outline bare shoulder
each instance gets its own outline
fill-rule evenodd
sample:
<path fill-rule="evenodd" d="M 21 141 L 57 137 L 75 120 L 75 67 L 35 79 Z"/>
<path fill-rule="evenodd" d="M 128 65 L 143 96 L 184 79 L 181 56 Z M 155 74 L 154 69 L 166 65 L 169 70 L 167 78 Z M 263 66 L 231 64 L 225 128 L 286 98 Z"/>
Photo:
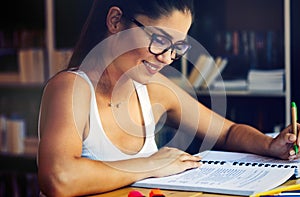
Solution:
<path fill-rule="evenodd" d="M 41 119 L 40 117 L 41 134 L 50 129 L 51 131 L 55 130 L 59 131 L 63 133 L 62 131 L 69 131 L 73 129 L 73 128 L 80 133 L 80 136 L 82 136 L 83 129 L 86 123 L 89 112 L 90 107 L 90 103 L 91 93 L 89 85 L 87 81 L 78 75 L 68 72 L 61 72 L 50 79 L 44 89 L 41 105 Z M 61 123 L 61 119 L 65 121 L 65 123 Z M 54 129 L 54 125 L 57 127 Z"/>
<path fill-rule="evenodd" d="M 52 110 L 53 108 L 60 109 L 60 112 L 65 111 L 70 111 L 66 109 L 71 109 L 75 110 L 77 107 L 83 111 L 88 111 L 90 103 L 91 91 L 88 82 L 80 76 L 70 72 L 61 72 L 49 80 L 45 87 L 42 99 L 42 103 L 43 109 L 47 109 Z"/>
<path fill-rule="evenodd" d="M 47 83 L 45 87 L 45 90 L 60 91 L 62 91 L 68 89 L 74 89 L 74 87 L 75 85 L 81 88 L 83 90 L 81 91 L 88 90 L 89 90 L 89 85 L 87 81 L 78 75 L 74 73 L 68 72 L 63 72 L 59 73 L 50 79 Z"/>

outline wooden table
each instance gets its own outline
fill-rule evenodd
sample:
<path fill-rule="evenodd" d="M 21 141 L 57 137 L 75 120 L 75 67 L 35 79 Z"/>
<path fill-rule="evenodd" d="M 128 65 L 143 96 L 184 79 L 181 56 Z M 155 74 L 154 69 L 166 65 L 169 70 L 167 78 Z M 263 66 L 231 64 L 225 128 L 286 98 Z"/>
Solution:
<path fill-rule="evenodd" d="M 191 192 L 179 191 L 165 190 L 161 190 L 163 194 L 167 197 L 209 197 L 224 197 L 226 196 L 229 197 L 233 195 L 221 195 L 213 194 L 198 192 Z M 114 191 L 102 194 L 96 195 L 94 196 L 101 197 L 128 197 L 128 193 L 132 190 L 137 190 L 143 194 L 144 196 L 148 197 L 151 190 L 152 189 L 138 188 L 130 187 L 126 187 Z M 236 195 L 235 197 L 237 197 Z"/>
<path fill-rule="evenodd" d="M 31 189 L 31 194 L 38 194 L 38 187 L 36 174 L 37 172 L 37 168 L 35 155 L 20 155 L 4 154 L 0 154 L 0 182 L 4 178 L 3 174 L 16 176 L 15 175 L 19 174 L 32 174 L 35 176 L 33 180 L 26 181 L 29 185 L 22 183 L 23 189 L 20 189 L 21 194 L 28 193 L 27 189 Z M 167 197 L 226 197 L 240 197 L 236 195 L 227 195 L 208 193 L 196 192 L 178 191 L 166 190 L 162 190 L 163 194 Z M 125 187 L 120 189 L 109 192 L 103 194 L 93 195 L 93 197 L 128 197 L 128 193 L 132 190 L 137 190 L 147 197 L 149 196 L 151 189 L 139 188 L 129 187 Z M 294 180 L 290 180 L 282 185 L 285 186 L 295 184 L 300 184 L 300 179 L 296 179 Z M 12 191 L 0 192 L 0 197 L 1 196 L 13 196 L 11 195 L 1 195 L 2 194 L 13 194 L 15 189 L 11 188 Z M 32 185 L 28 188 L 25 188 L 30 185 Z"/>
<path fill-rule="evenodd" d="M 163 194 L 167 197 L 241 197 L 237 195 L 228 195 L 220 194 L 208 193 L 196 192 L 178 191 L 166 190 L 162 190 Z M 92 196 L 103 197 L 128 197 L 128 193 L 132 190 L 137 190 L 147 197 L 148 197 L 151 190 L 152 189 L 138 188 L 130 187 L 126 187 L 114 191 L 102 194 Z M 298 183 L 299 184 L 300 183 L 300 179 L 296 180 L 290 180 L 281 186 L 286 186 Z"/>

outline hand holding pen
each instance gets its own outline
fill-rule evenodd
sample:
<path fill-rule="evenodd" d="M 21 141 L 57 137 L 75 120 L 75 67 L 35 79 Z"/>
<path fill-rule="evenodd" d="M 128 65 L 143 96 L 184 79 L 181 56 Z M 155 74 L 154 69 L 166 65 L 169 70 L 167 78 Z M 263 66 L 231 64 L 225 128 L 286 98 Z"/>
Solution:
<path fill-rule="evenodd" d="M 277 157 L 281 159 L 286 159 L 291 160 L 300 159 L 300 153 L 299 155 L 300 148 L 299 144 L 300 140 L 300 138 L 298 138 L 299 131 L 300 129 L 300 125 L 297 121 L 297 108 L 295 102 L 291 102 L 291 114 L 292 118 L 291 125 L 290 125 L 282 130 L 271 142 L 270 147 L 269 145 L 270 156 Z"/>

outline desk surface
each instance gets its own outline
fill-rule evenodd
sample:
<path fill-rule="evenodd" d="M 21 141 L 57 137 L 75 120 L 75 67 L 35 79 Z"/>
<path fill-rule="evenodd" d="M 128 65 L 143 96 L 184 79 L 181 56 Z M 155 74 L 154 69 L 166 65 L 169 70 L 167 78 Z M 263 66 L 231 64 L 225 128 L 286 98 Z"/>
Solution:
<path fill-rule="evenodd" d="M 194 192 L 176 191 L 166 190 L 162 190 L 163 194 L 167 197 L 240 197 L 236 195 L 212 194 L 214 193 L 210 193 Z M 93 196 L 102 197 L 128 197 L 128 193 L 132 190 L 137 190 L 147 197 L 148 197 L 151 190 L 152 189 L 138 188 L 130 187 L 126 187 L 114 191 L 102 194 L 96 195 Z M 300 179 L 296 180 L 291 180 L 282 185 L 285 186 L 286 186 L 298 183 L 300 182 Z"/>
<path fill-rule="evenodd" d="M 162 193 L 167 197 L 229 197 L 233 195 L 221 195 L 213 194 L 198 192 L 194 192 L 176 191 L 166 190 L 162 190 Z M 128 193 L 132 190 L 137 190 L 147 197 L 148 197 L 151 190 L 152 189 L 139 188 L 127 187 L 125 188 L 124 188 L 110 192 L 104 194 L 96 195 L 98 197 L 128 197 Z M 237 196 L 236 196 L 234 197 L 239 197 Z"/>
<path fill-rule="evenodd" d="M 17 171 L 24 172 L 22 171 L 29 172 L 36 172 L 37 170 L 35 155 L 34 156 L 30 155 L 18 155 L 4 154 L 0 154 L 0 172 L 3 171 Z M 166 190 L 162 190 L 163 194 L 167 197 L 223 197 L 240 197 L 236 195 L 227 195 L 208 193 L 196 192 L 178 191 Z M 142 188 L 126 187 L 114 191 L 108 192 L 103 194 L 93 195 L 93 197 L 128 197 L 128 193 L 132 190 L 137 190 L 147 197 L 148 197 L 151 190 L 151 189 Z M 300 179 L 296 179 L 298 180 L 290 180 L 286 182 L 283 186 L 286 186 L 294 184 L 299 184 L 300 183 Z"/>

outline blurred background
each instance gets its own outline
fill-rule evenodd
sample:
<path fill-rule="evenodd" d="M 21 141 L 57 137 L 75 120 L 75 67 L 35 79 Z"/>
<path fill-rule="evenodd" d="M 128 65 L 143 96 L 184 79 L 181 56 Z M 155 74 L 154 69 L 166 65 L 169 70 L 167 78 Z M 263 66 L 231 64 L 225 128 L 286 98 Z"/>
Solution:
<path fill-rule="evenodd" d="M 300 93 L 297 87 L 300 73 L 299 62 L 300 6 L 298 0 L 195 0 L 195 8 L 196 14 L 194 24 L 190 30 L 189 35 L 203 45 L 216 62 L 224 62 L 222 69 L 219 67 L 222 76 L 226 91 L 227 106 L 226 117 L 237 122 L 249 124 L 265 132 L 278 132 L 290 122 L 290 102 L 294 101 L 300 105 Z M 12 1 L 2 0 L 0 10 L 0 167 L 0 196 L 38 196 L 36 155 L 38 143 L 37 132 L 39 107 L 44 85 L 49 78 L 59 71 L 65 68 L 92 4 L 92 0 L 31 0 L 27 1 L 19 0 Z M 199 100 L 211 108 L 211 95 L 216 98 L 223 93 L 217 88 L 221 79 L 212 77 L 214 71 L 210 70 L 210 83 L 201 84 L 190 81 Z M 196 65 L 191 64 L 184 58 L 172 64 L 186 79 L 190 79 Z M 170 141 L 176 132 L 170 128 L 162 127 L 163 132 L 157 132 L 157 144 L 162 146 Z M 188 147 L 188 151 L 192 153 L 199 151 L 199 139 L 195 139 Z M 186 143 L 182 140 L 174 143 L 181 145 Z M 200 74 L 194 76 L 200 80 Z M 187 55 L 196 55 L 192 53 Z"/>

